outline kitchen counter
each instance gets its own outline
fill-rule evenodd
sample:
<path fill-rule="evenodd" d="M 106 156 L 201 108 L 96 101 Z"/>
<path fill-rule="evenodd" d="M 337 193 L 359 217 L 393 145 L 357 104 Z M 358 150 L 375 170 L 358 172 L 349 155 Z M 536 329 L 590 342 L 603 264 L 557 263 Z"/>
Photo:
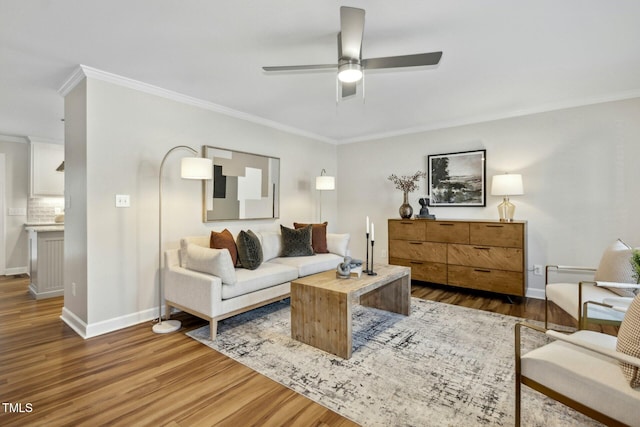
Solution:
<path fill-rule="evenodd" d="M 60 296 L 64 294 L 63 274 L 64 270 L 64 223 L 26 223 L 25 230 L 28 234 L 29 249 L 30 279 L 29 291 L 34 298 L 39 299 Z"/>

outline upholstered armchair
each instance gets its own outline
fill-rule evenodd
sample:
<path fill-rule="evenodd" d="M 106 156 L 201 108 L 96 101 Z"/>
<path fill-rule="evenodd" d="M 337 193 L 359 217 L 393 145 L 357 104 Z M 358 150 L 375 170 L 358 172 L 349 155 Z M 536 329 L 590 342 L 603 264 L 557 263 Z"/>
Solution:
<path fill-rule="evenodd" d="M 578 328 L 582 329 L 587 321 L 602 324 L 620 324 L 623 318 L 625 309 L 629 305 L 640 288 L 634 276 L 634 269 L 630 261 L 633 249 L 619 239 L 604 251 L 598 269 L 589 267 L 557 265 L 547 265 L 545 275 L 545 328 L 548 328 L 548 305 L 550 301 L 566 312 L 578 322 Z M 553 273 L 571 273 L 592 273 L 592 279 L 580 281 L 576 283 L 554 282 L 550 279 Z M 589 307 L 585 309 L 586 302 L 594 302 Z M 615 306 L 616 310 L 611 310 L 606 306 Z"/>
<path fill-rule="evenodd" d="M 632 302 L 621 324 L 618 337 L 587 330 L 580 330 L 571 334 L 566 334 L 521 322 L 515 326 L 515 391 L 516 397 L 515 408 L 516 426 L 520 426 L 521 410 L 521 384 L 525 385 L 590 417 L 609 426 L 640 426 L 640 295 Z M 523 327 L 546 335 L 554 340 L 550 343 L 522 354 L 522 339 Z"/>

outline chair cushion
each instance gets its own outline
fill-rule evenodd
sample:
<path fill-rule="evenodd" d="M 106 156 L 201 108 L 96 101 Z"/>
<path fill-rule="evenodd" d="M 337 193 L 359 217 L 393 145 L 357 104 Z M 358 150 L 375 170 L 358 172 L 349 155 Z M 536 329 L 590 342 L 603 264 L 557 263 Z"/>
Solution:
<path fill-rule="evenodd" d="M 276 264 L 269 262 L 264 262 L 256 270 L 240 269 L 236 269 L 237 277 L 237 281 L 233 286 L 222 284 L 222 299 L 224 300 L 244 295 L 263 289 L 284 283 L 290 282 L 298 277 L 298 273 L 296 269 L 289 266 Z"/>
<path fill-rule="evenodd" d="M 237 280 L 235 271 L 229 251 L 225 249 L 215 249 L 203 247 L 183 240 L 184 267 L 188 269 L 205 273 L 217 276 L 221 279 L 222 283 L 231 285 L 235 284 Z"/>
<path fill-rule="evenodd" d="M 327 228 L 328 222 L 326 222 L 319 224 L 307 224 L 294 222 L 294 228 L 298 229 L 306 227 L 310 225 L 312 226 L 312 246 L 315 254 L 322 253 L 329 253 L 327 246 Z"/>
<path fill-rule="evenodd" d="M 616 350 L 634 357 L 640 358 L 640 295 L 634 298 L 625 315 L 619 330 Z M 631 387 L 640 387 L 640 375 L 639 368 L 622 362 L 620 364 L 625 377 L 629 382 Z"/>
<path fill-rule="evenodd" d="M 347 256 L 348 246 L 350 238 L 350 234 L 347 233 L 343 234 L 327 233 L 327 247 L 330 253 L 336 254 L 342 256 L 342 257 Z"/>
<path fill-rule="evenodd" d="M 286 265 L 296 269 L 300 277 L 335 269 L 337 265 L 343 262 L 344 258 L 335 254 L 330 253 L 328 254 L 317 254 L 312 257 L 305 256 L 303 257 L 283 257 L 272 259 L 270 262 L 283 265 Z"/>
<path fill-rule="evenodd" d="M 545 290 L 546 296 L 548 300 L 552 301 L 575 319 L 579 321 L 578 294 L 578 283 L 552 283 L 546 285 Z M 607 288 L 599 287 L 589 283 L 583 283 L 582 288 L 582 302 L 589 301 L 593 301 L 602 303 L 604 299 L 614 296 Z M 602 307 L 591 305 L 588 310 L 588 318 L 595 319 L 617 321 L 622 321 L 625 314 Z"/>
<path fill-rule="evenodd" d="M 535 381 L 600 412 L 610 416 L 628 425 L 637 425 L 640 418 L 640 393 L 629 386 L 620 370 L 617 361 L 607 357 L 562 341 L 556 341 L 531 351 L 522 356 L 522 375 Z M 581 340 L 613 350 L 616 346 L 616 337 L 591 331 L 578 331 L 572 335 Z"/>
<path fill-rule="evenodd" d="M 225 228 L 222 232 L 212 231 L 210 237 L 210 247 L 217 249 L 227 249 L 230 253 L 234 267 L 237 263 L 238 259 L 238 254 L 236 244 L 234 240 L 233 236 L 229 230 Z"/>
<path fill-rule="evenodd" d="M 283 247 L 281 256 L 285 257 L 306 256 L 314 255 L 312 244 L 312 227 L 311 225 L 298 229 L 293 229 L 280 225 L 282 237 L 282 243 Z"/>
<path fill-rule="evenodd" d="M 625 283 L 637 283 L 634 277 L 634 270 L 631 262 L 632 248 L 619 239 L 618 239 L 606 248 L 602 256 L 597 270 L 594 277 L 594 281 L 599 281 Z M 622 288 L 607 288 L 612 292 L 625 297 L 633 297 L 636 295 L 633 291 Z"/>
<path fill-rule="evenodd" d="M 262 247 L 259 239 L 254 232 L 250 230 L 246 231 L 242 230 L 238 235 L 237 240 L 238 257 L 243 268 L 251 270 L 257 269 L 263 261 Z"/>
<path fill-rule="evenodd" d="M 265 262 L 280 256 L 282 251 L 282 237 L 279 232 L 271 231 L 261 231 L 257 233 L 261 240 L 263 256 L 263 262 Z"/>

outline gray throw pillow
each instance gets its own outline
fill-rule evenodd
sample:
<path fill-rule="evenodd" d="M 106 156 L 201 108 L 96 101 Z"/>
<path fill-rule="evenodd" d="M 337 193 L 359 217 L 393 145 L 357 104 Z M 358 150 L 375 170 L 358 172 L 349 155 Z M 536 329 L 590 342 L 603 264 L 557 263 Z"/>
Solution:
<path fill-rule="evenodd" d="M 304 256 L 311 256 L 315 254 L 312 246 L 312 225 L 297 229 L 292 229 L 281 225 L 282 245 L 282 252 L 281 256 L 285 257 Z"/>
<path fill-rule="evenodd" d="M 240 231 L 237 237 L 236 242 L 238 253 L 238 257 L 243 268 L 254 270 L 260 266 L 263 260 L 262 248 L 259 239 L 253 231 L 249 230 L 247 231 Z"/>

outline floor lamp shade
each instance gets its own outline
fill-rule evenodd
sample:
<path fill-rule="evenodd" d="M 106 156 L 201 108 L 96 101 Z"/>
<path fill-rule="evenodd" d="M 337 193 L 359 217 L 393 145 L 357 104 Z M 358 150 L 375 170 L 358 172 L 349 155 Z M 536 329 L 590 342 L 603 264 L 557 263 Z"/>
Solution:
<path fill-rule="evenodd" d="M 184 179 L 213 179 L 213 168 L 211 159 L 199 157 L 186 157 L 181 160 L 181 177 Z"/>
<path fill-rule="evenodd" d="M 316 190 L 334 190 L 335 188 L 335 177 L 331 176 L 329 176 L 323 175 L 325 176 L 320 176 L 316 177 Z"/>
<path fill-rule="evenodd" d="M 515 209 L 515 205 L 509 201 L 509 196 L 520 195 L 524 194 L 523 187 L 522 176 L 519 174 L 504 174 L 493 176 L 491 193 L 492 195 L 503 196 L 503 202 L 498 207 L 500 221 L 513 221 Z"/>
<path fill-rule="evenodd" d="M 198 152 L 194 149 L 187 146 L 181 145 L 171 148 L 165 155 L 160 165 L 158 187 L 158 199 L 159 203 L 158 208 L 159 221 L 158 240 L 158 265 L 159 269 L 158 280 L 158 310 L 159 312 L 158 321 L 152 328 L 153 332 L 162 334 L 176 331 L 181 328 L 181 323 L 176 320 L 162 320 L 163 284 L 162 247 L 162 183 L 163 171 L 165 162 L 171 153 L 178 150 L 186 150 L 197 156 Z M 181 177 L 185 179 L 201 180 L 213 178 L 213 164 L 211 159 L 200 157 L 186 157 L 181 160 Z"/>

